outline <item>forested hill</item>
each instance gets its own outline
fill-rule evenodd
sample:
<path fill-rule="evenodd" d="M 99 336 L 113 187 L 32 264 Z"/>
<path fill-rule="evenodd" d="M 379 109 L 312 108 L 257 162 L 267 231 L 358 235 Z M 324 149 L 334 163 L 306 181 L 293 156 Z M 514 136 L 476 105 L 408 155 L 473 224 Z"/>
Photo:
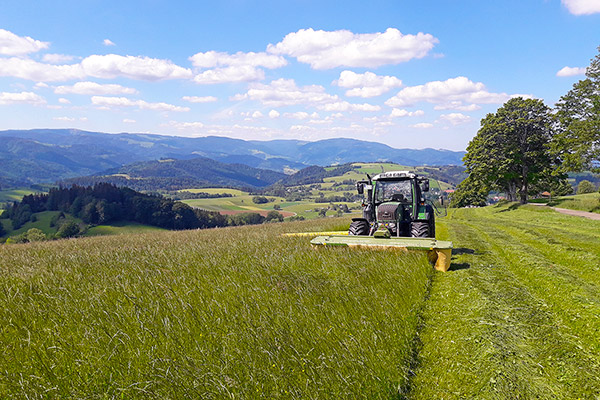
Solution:
<path fill-rule="evenodd" d="M 258 168 L 290 173 L 311 165 L 325 166 L 353 162 L 389 161 L 408 166 L 429 165 L 462 165 L 463 152 L 429 149 L 398 149 L 379 143 L 339 138 L 310 142 L 295 140 L 249 141 L 213 136 L 209 137 L 189 138 L 147 134 L 110 134 L 69 129 L 35 129 L 31 130 L 12 130 L 0 131 L 0 186 L 26 186 L 37 183 L 53 183 L 58 180 L 93 174 L 135 162 L 155 160 L 162 158 L 188 159 L 200 156 L 227 163 L 235 162 Z M 418 146 L 419 142 L 411 141 L 410 146 Z"/>
<path fill-rule="evenodd" d="M 269 170 L 254 168 L 240 164 L 227 164 L 202 157 L 187 160 L 175 160 L 171 159 L 155 161 L 140 162 L 109 170 L 102 174 L 92 176 L 80 177 L 67 180 L 64 183 L 88 186 L 101 182 L 106 182 L 121 186 L 126 186 L 134 189 L 151 191 L 160 190 L 175 190 L 193 187 L 215 187 L 262 188 L 270 185 L 286 177 L 285 174 Z"/>

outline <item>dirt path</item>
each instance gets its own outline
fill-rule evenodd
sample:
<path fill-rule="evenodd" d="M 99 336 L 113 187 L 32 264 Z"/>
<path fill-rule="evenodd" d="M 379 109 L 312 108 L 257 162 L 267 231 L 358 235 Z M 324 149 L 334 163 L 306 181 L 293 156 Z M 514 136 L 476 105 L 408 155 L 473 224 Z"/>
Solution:
<path fill-rule="evenodd" d="M 577 210 L 573 210 L 569 209 L 554 207 L 549 207 L 556 211 L 563 214 L 582 217 L 595 220 L 600 220 L 600 214 L 596 213 Z M 548 205 L 537 203 L 527 203 L 529 204 L 539 206 L 546 206 Z"/>

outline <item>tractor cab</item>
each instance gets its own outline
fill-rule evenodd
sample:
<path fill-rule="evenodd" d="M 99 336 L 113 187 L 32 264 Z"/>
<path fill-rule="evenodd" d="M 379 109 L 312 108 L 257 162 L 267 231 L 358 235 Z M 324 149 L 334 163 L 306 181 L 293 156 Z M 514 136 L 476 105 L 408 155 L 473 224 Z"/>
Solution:
<path fill-rule="evenodd" d="M 368 180 L 357 182 L 358 193 L 364 195 L 366 189 L 366 196 L 363 200 L 363 217 L 353 219 L 349 232 L 350 235 L 363 235 L 387 237 L 393 236 L 398 237 L 435 237 L 435 227 L 433 207 L 427 203 L 423 194 L 429 190 L 429 180 L 408 171 L 392 171 L 379 174 L 372 178 L 367 175 Z"/>

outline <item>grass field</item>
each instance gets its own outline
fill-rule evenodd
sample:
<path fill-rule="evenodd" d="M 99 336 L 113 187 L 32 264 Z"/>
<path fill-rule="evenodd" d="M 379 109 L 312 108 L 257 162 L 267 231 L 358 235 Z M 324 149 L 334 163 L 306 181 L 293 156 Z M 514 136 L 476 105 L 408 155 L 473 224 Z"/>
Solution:
<path fill-rule="evenodd" d="M 591 212 L 600 213 L 600 193 L 590 193 L 586 194 L 567 196 L 559 197 L 552 200 L 549 205 L 557 207 Z"/>
<path fill-rule="evenodd" d="M 95 236 L 112 235 L 121 235 L 130 234 L 147 233 L 154 232 L 165 231 L 165 229 L 153 226 L 145 225 L 137 223 L 131 222 L 118 222 L 111 225 L 98 225 L 90 228 L 85 232 L 84 236 L 89 237 Z"/>
<path fill-rule="evenodd" d="M 506 206 L 455 210 L 438 228 L 442 236 L 453 240 L 455 248 L 451 273 L 435 274 L 423 317 L 423 328 L 419 335 L 421 344 L 416 375 L 412 381 L 410 399 L 597 399 L 600 394 L 600 245 L 599 237 L 600 222 L 562 215 L 546 208 Z"/>
<path fill-rule="evenodd" d="M 23 196 L 36 193 L 30 189 L 11 189 L 9 190 L 0 190 L 0 203 L 10 202 L 15 201 L 20 201 L 23 197 Z"/>
<path fill-rule="evenodd" d="M 285 238 L 278 235 L 284 231 L 340 229 L 340 220 L 329 219 L 296 223 L 200 231 L 168 232 L 90 238 L 20 245 L 0 246 L 0 398 L 309 398 L 348 398 L 389 399 L 408 389 L 419 312 L 426 298 L 432 270 L 424 257 L 363 250 L 311 248 L 305 238 Z"/>

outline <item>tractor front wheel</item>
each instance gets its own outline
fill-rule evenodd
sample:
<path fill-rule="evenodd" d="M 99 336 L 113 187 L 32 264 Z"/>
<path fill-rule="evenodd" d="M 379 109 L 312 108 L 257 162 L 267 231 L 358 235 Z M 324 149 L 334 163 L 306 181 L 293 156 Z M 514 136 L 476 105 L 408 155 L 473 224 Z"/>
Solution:
<path fill-rule="evenodd" d="M 411 237 L 431 237 L 429 222 L 413 222 L 411 225 Z"/>
<path fill-rule="evenodd" d="M 369 235 L 370 227 L 369 223 L 365 220 L 359 220 L 355 221 L 352 221 L 349 228 L 349 235 L 365 235 L 363 236 Z"/>

